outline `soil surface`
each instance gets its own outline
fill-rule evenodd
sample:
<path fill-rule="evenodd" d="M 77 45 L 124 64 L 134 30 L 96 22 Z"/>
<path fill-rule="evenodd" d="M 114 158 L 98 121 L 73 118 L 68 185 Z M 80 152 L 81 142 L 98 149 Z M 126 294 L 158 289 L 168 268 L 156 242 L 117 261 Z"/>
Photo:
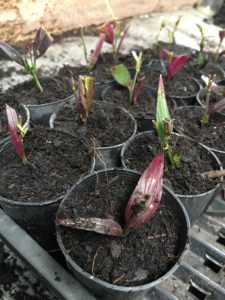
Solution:
<path fill-rule="evenodd" d="M 67 78 L 60 77 L 59 75 L 55 77 L 48 77 L 39 79 L 42 86 L 43 86 L 44 92 L 40 92 L 36 87 L 32 80 L 26 81 L 13 87 L 9 89 L 5 92 L 5 97 L 10 99 L 11 97 L 14 101 L 18 103 L 29 104 L 41 104 L 53 102 L 61 100 L 71 95 L 72 94 L 72 90 L 70 82 Z"/>
<path fill-rule="evenodd" d="M 61 76 L 71 77 L 72 76 L 77 79 L 79 75 L 87 75 L 91 74 L 92 75 L 96 78 L 96 82 L 101 82 L 114 81 L 113 77 L 111 75 L 110 67 L 114 65 L 119 62 L 115 63 L 113 57 L 111 53 L 102 53 L 99 57 L 98 61 L 96 65 L 93 70 L 90 71 L 85 65 L 75 66 L 65 65 L 59 70 L 58 74 Z"/>
<path fill-rule="evenodd" d="M 24 143 L 25 153 L 29 163 L 25 167 L 15 153 L 11 146 L 3 148 L 1 153 L 0 168 L 0 194 L 4 197 L 14 201 L 27 202 L 39 202 L 44 200 L 42 199 L 50 200 L 54 199 L 65 194 L 70 187 L 82 176 L 91 170 L 91 156 L 88 149 L 80 140 L 61 132 L 57 132 L 53 130 L 48 130 L 37 126 L 33 131 L 29 132 L 24 139 Z"/>
<path fill-rule="evenodd" d="M 164 84 L 166 95 L 172 97 L 170 98 L 177 97 L 189 97 L 194 98 L 199 90 L 199 86 L 198 85 L 191 77 L 189 73 L 184 70 L 182 70 L 179 72 L 169 80 L 168 81 L 164 75 L 163 76 Z M 162 72 L 161 63 L 159 66 L 158 62 L 148 66 L 146 65 L 143 69 L 143 73 L 145 76 L 145 83 L 150 86 L 151 86 L 156 92 L 158 88 L 158 83 L 160 74 L 162 74 Z"/>
<path fill-rule="evenodd" d="M 186 107 L 176 110 L 174 114 L 174 127 L 176 131 L 183 133 L 195 139 L 199 142 L 202 143 L 211 148 L 223 151 L 225 151 L 225 137 L 224 133 L 225 127 L 225 116 L 221 114 L 217 113 L 213 114 L 210 118 L 209 123 L 203 126 L 200 121 L 203 112 L 203 108 L 199 107 Z"/>
<path fill-rule="evenodd" d="M 79 113 L 77 107 L 72 108 L 68 107 L 64 107 L 60 109 L 58 113 L 54 123 L 54 128 L 61 129 L 72 134 L 76 134 L 79 133 L 87 142 L 89 144 L 95 147 L 104 147 L 116 145 L 123 143 L 134 133 L 135 126 L 135 122 L 128 113 L 120 108 L 110 104 L 99 101 L 100 102 L 95 101 L 93 105 L 91 113 L 88 120 L 86 124 L 83 124 L 80 120 Z"/>
<path fill-rule="evenodd" d="M 175 167 L 171 166 L 167 159 L 164 168 L 164 183 L 172 189 L 176 194 L 183 195 L 194 195 L 206 192 L 214 188 L 218 182 L 218 180 L 207 179 L 203 180 L 201 173 L 219 168 L 213 159 L 204 148 L 196 145 L 196 143 L 184 137 L 177 137 L 176 135 L 172 135 L 170 141 L 172 152 L 180 155 L 181 162 Z M 143 172 L 149 163 L 157 153 L 161 152 L 161 146 L 157 136 L 156 136 L 154 132 L 146 132 L 146 133 L 132 140 L 124 154 L 124 160 L 126 167 Z"/>
<path fill-rule="evenodd" d="M 185 238 L 184 228 L 182 228 L 182 222 L 176 213 L 176 210 L 163 192 L 161 203 L 155 215 L 142 229 L 132 232 L 126 236 L 122 237 L 114 237 L 60 226 L 59 230 L 66 250 L 74 261 L 82 268 L 90 274 L 98 278 L 113 284 L 121 286 L 135 286 L 145 284 L 155 280 L 164 274 L 176 263 L 180 256 Z M 100 180 L 88 190 L 82 192 L 82 197 L 74 195 L 70 195 L 66 202 L 65 206 L 61 206 L 59 218 L 74 218 L 74 216 L 85 217 L 112 218 L 124 227 L 124 213 L 126 204 L 136 184 L 127 179 L 125 180 L 116 174 L 108 176 L 108 180 Z"/>

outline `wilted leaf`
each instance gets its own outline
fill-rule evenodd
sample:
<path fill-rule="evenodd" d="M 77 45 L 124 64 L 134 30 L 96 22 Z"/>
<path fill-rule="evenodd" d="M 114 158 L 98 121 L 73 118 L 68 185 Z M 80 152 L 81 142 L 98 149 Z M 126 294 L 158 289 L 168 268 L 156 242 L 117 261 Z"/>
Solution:
<path fill-rule="evenodd" d="M 130 85 L 131 79 L 129 71 L 125 65 L 123 64 L 118 64 L 120 65 L 113 66 L 111 69 L 111 71 L 112 75 L 116 82 L 123 86 L 128 87 Z"/>
<path fill-rule="evenodd" d="M 62 226 L 90 231 L 93 231 L 98 233 L 107 235 L 120 236 L 122 235 L 122 231 L 121 227 L 118 223 L 111 219 L 91 218 L 77 218 L 73 219 L 62 219 L 58 220 L 58 224 Z"/>
<path fill-rule="evenodd" d="M 34 39 L 33 46 L 33 47 L 34 56 L 36 59 L 42 56 L 52 44 L 54 40 L 53 39 L 51 36 L 43 26 L 41 26 L 38 30 Z"/>
<path fill-rule="evenodd" d="M 26 65 L 25 64 L 25 62 L 23 56 L 20 54 L 12 47 L 6 43 L 2 41 L 0 41 L 0 47 L 9 58 L 13 60 L 17 63 L 21 65 L 22 66 Z"/>
<path fill-rule="evenodd" d="M 132 230 L 139 229 L 150 219 L 153 217 L 159 205 L 161 198 L 162 194 L 163 174 L 164 162 L 164 158 L 163 154 L 159 154 L 154 157 L 152 161 L 143 173 L 138 182 L 138 183 L 127 204 L 125 214 L 125 221 L 128 228 Z"/>

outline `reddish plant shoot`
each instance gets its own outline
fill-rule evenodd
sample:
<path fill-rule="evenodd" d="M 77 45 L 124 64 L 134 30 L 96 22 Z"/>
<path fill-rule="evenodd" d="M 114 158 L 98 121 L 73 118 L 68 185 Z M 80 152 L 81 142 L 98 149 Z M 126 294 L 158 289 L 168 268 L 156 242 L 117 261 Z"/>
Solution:
<path fill-rule="evenodd" d="M 133 192 L 128 201 L 125 212 L 125 221 L 126 225 L 124 229 L 121 228 L 120 224 L 115 221 L 111 219 L 91 218 L 83 218 L 59 219 L 58 222 L 59 225 L 68 227 L 73 228 L 86 230 L 108 235 L 119 236 L 127 235 L 131 231 L 139 229 L 145 225 L 154 215 L 159 205 L 161 198 L 162 194 L 163 178 L 164 158 L 163 154 L 159 154 L 154 157 L 152 161 L 141 176 Z"/>
<path fill-rule="evenodd" d="M 97 62 L 103 46 L 105 39 L 105 34 L 103 33 L 101 33 L 98 40 L 94 50 L 92 51 L 91 52 L 89 58 L 88 56 L 86 44 L 85 45 L 84 32 L 83 27 L 80 28 L 80 29 L 82 45 L 83 50 L 86 64 L 88 69 L 91 71 L 92 71 L 95 66 Z"/>
<path fill-rule="evenodd" d="M 126 208 L 125 214 L 126 230 L 130 231 L 139 229 L 144 226 L 144 224 L 153 217 L 159 205 L 161 198 L 162 194 L 163 174 L 164 162 L 164 158 L 163 154 L 157 154 L 153 159 L 140 178 L 137 185 L 128 202 Z"/>
<path fill-rule="evenodd" d="M 36 60 L 45 54 L 45 53 L 49 47 L 53 42 L 53 38 L 52 38 L 44 27 L 40 27 L 37 31 L 34 40 L 31 42 L 26 44 L 26 48 L 25 55 L 22 55 L 16 50 L 12 47 L 6 43 L 2 41 L 0 41 L 0 47 L 8 57 L 15 61 L 17 63 L 24 67 L 27 72 L 31 75 L 33 80 L 34 80 L 36 86 L 40 92 L 43 92 L 43 88 L 40 83 L 37 77 L 37 75 Z"/>
<path fill-rule="evenodd" d="M 223 50 L 220 52 L 221 47 L 224 39 L 225 37 L 225 29 L 221 29 L 219 32 L 219 43 L 217 49 L 215 53 L 215 62 L 219 62 L 218 61 L 223 55 L 225 55 L 225 50 Z"/>
<path fill-rule="evenodd" d="M 121 50 L 124 39 L 128 31 L 130 24 L 124 26 L 126 27 L 122 30 L 122 27 L 124 27 L 122 23 L 118 21 L 110 21 L 112 22 L 107 22 L 97 28 L 97 31 L 100 33 L 104 33 L 105 35 L 105 41 L 111 45 L 112 47 L 112 51 L 115 63 L 116 62 L 117 62 L 120 51 Z"/>
<path fill-rule="evenodd" d="M 180 54 L 182 55 L 175 56 L 174 53 L 162 48 L 160 51 L 160 59 L 164 74 L 166 75 L 166 79 L 169 80 L 170 80 L 181 70 L 188 59 L 188 56 L 184 54 Z M 168 67 L 164 62 L 165 57 L 168 62 Z"/>
<path fill-rule="evenodd" d="M 26 158 L 24 149 L 23 140 L 24 135 L 21 135 L 17 133 L 18 127 L 18 119 L 16 111 L 11 107 L 7 105 L 6 106 L 6 113 L 8 121 L 8 129 L 11 139 L 13 147 L 15 151 L 18 156 L 22 161 L 25 166 L 27 163 L 27 158 Z"/>
<path fill-rule="evenodd" d="M 177 55 L 179 56 L 174 56 L 169 64 L 167 71 L 167 77 L 166 75 L 167 80 L 172 80 L 170 79 L 174 76 L 182 69 L 188 58 L 187 55 Z"/>

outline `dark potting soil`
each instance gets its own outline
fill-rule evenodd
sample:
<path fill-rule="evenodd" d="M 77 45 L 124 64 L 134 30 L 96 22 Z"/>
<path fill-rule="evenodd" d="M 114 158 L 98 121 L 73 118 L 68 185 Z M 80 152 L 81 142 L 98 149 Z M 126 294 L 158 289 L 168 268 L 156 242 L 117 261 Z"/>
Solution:
<path fill-rule="evenodd" d="M 170 143 L 173 153 L 181 154 L 181 162 L 175 167 L 171 166 L 167 159 L 165 160 L 164 175 L 164 183 L 173 190 L 176 194 L 183 195 L 194 195 L 206 192 L 214 188 L 219 181 L 214 179 L 203 179 L 201 175 L 202 173 L 219 168 L 212 156 L 208 154 L 208 151 L 203 148 L 196 145 L 196 143 L 184 137 L 178 137 L 175 135 L 171 135 Z M 155 155 L 161 151 L 161 146 L 157 136 L 152 131 L 150 135 L 148 132 L 132 140 L 124 154 L 124 162 L 128 168 L 143 172 Z"/>
<path fill-rule="evenodd" d="M 0 90 L 0 139 L 4 138 L 8 133 L 7 124 L 6 108 L 6 104 L 7 104 L 15 109 L 18 115 L 19 115 L 22 117 L 23 123 L 25 123 L 27 118 L 26 113 L 23 107 L 18 103 L 14 97 L 10 97 L 7 94 Z"/>
<path fill-rule="evenodd" d="M 11 88 L 6 91 L 6 97 L 10 99 L 10 98 L 15 99 L 14 101 L 18 103 L 26 104 L 40 104 L 49 103 L 61 100 L 71 95 L 72 91 L 71 84 L 67 77 L 65 78 L 58 76 L 50 78 L 51 77 L 41 78 L 39 80 L 45 92 L 40 92 L 37 88 L 32 80 L 26 81 Z"/>
<path fill-rule="evenodd" d="M 136 104 L 131 105 L 129 99 L 129 94 L 127 89 L 125 88 L 119 88 L 116 86 L 108 88 L 104 91 L 103 92 L 103 100 L 112 103 L 116 104 L 125 108 L 128 109 L 131 114 L 137 117 L 145 117 L 143 118 L 150 117 L 155 117 L 156 105 L 156 96 L 153 95 L 151 89 L 147 87 L 142 88 L 140 93 Z"/>
<path fill-rule="evenodd" d="M 91 113 L 86 124 L 81 123 L 79 113 L 77 107 L 74 106 L 74 109 L 66 107 L 60 109 L 55 120 L 54 125 L 55 128 L 61 129 L 72 134 L 76 134 L 78 133 L 86 140 L 89 145 L 96 147 L 104 147 L 116 145 L 123 143 L 133 134 L 135 126 L 133 120 L 129 114 L 125 111 L 118 107 L 99 101 L 100 102 L 95 101 L 93 105 Z"/>
<path fill-rule="evenodd" d="M 225 116 L 221 114 L 217 113 L 213 114 L 210 118 L 209 123 L 203 126 L 200 121 L 203 112 L 203 108 L 199 107 L 184 107 L 184 108 L 176 110 L 174 114 L 174 127 L 176 131 L 183 133 L 195 139 L 199 142 L 204 144 L 207 146 L 218 150 L 225 151 L 225 134 L 224 136 L 225 128 Z"/>
<path fill-rule="evenodd" d="M 197 93 L 199 90 L 199 86 L 194 79 L 191 78 L 190 74 L 185 71 L 186 70 L 182 70 L 179 72 L 169 80 L 167 80 L 163 75 L 164 84 L 166 95 L 170 96 L 171 97 L 195 97 Z M 145 66 L 143 73 L 145 76 L 145 83 L 157 91 L 158 87 L 158 85 L 159 77 L 162 72 L 162 70 L 156 69 L 152 67 L 149 67 Z"/>
<path fill-rule="evenodd" d="M 91 74 L 96 78 L 96 82 L 103 82 L 112 81 L 114 80 L 112 76 L 111 77 L 110 67 L 114 65 L 115 65 L 112 54 L 110 53 L 104 53 L 100 55 L 97 63 L 93 70 L 92 69 L 91 73 L 85 65 L 75 66 L 65 65 L 59 70 L 58 74 L 61 76 L 71 77 L 72 76 L 76 78 L 74 79 L 77 79 L 79 75 L 87 75 Z"/>
<path fill-rule="evenodd" d="M 80 140 L 60 132 L 45 129 L 41 127 L 36 127 L 33 131 L 29 132 L 24 139 L 24 143 L 25 151 L 29 164 L 24 166 L 21 161 L 16 155 L 12 147 L 4 147 L 1 152 L 0 169 L 0 195 L 13 201 L 28 202 L 38 202 L 46 200 L 52 200 L 65 194 L 72 185 L 82 176 L 91 170 L 91 157 L 89 151 Z"/>
<path fill-rule="evenodd" d="M 104 281 L 121 286 L 136 286 L 148 283 L 158 278 L 167 272 L 177 261 L 181 254 L 179 245 L 183 231 L 181 227 L 181 221 L 177 216 L 175 210 L 169 205 L 164 193 L 161 202 L 156 214 L 142 229 L 132 232 L 128 236 L 122 237 L 114 237 L 60 226 L 59 229 L 65 249 L 76 263 L 82 268 L 90 274 Z M 60 210 L 59 218 L 74 218 L 74 216 L 85 217 L 112 218 L 124 227 L 124 213 L 126 204 L 136 184 L 127 184 L 127 181 L 118 176 L 114 177 L 112 175 L 108 177 L 108 183 L 104 180 L 100 180 L 88 190 L 83 193 L 82 197 L 70 196 L 65 205 Z"/>

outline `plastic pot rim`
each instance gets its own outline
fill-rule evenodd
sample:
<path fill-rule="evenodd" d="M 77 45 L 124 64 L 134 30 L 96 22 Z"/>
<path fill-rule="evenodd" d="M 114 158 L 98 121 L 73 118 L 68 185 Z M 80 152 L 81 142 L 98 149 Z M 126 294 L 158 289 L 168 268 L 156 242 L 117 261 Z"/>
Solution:
<path fill-rule="evenodd" d="M 5 196 L 0 195 L 0 202 L 3 201 L 7 204 L 11 204 L 19 206 L 24 206 L 26 205 L 27 207 L 38 206 L 43 206 L 47 205 L 60 201 L 67 193 L 66 191 L 64 194 L 53 199 L 46 200 L 33 202 L 14 201 L 4 197 Z M 90 170 L 89 170 L 87 175 L 86 174 L 78 179 L 77 182 L 78 183 L 86 176 L 91 174 L 92 172 L 93 174 L 95 163 L 95 158 L 92 154 L 91 159 L 91 165 Z M 73 138 L 77 138 L 69 133 L 61 131 L 62 130 L 46 128 L 46 130 L 50 130 L 60 132 L 64 134 L 66 134 L 73 137 Z M 9 138 L 8 136 L 6 143 L 2 145 L 1 144 L 1 140 L 0 142 L 0 146 L 7 147 L 11 144 L 10 136 Z"/>
<path fill-rule="evenodd" d="M 108 105 L 112 107 L 115 106 L 120 109 L 124 111 L 129 117 L 132 121 L 134 126 L 132 135 L 125 141 L 119 144 L 115 145 L 102 147 L 97 147 L 93 149 L 95 150 L 105 150 L 117 148 L 121 147 L 129 140 L 134 137 L 137 131 L 137 124 L 135 119 L 131 113 L 127 110 L 124 108 L 117 105 L 112 104 L 105 101 L 100 101 L 94 100 L 93 103 L 95 103 L 98 105 Z M 57 112 L 59 111 L 57 111 L 53 113 L 50 118 L 49 123 L 51 129 L 54 129 L 54 121 L 57 116 Z M 76 135 L 71 134 L 74 136 Z M 65 130 L 64 132 L 66 132 Z"/>
<path fill-rule="evenodd" d="M 180 207 L 182 211 L 185 222 L 187 226 L 187 230 L 186 235 L 187 236 L 185 246 L 179 258 L 175 264 L 163 275 L 155 280 L 149 283 L 143 285 L 132 287 L 127 287 L 115 285 L 109 283 L 100 279 L 99 279 L 85 271 L 73 260 L 67 252 L 62 242 L 61 236 L 58 229 L 59 225 L 57 223 L 59 209 L 67 198 L 70 193 L 80 182 L 77 182 L 68 192 L 64 197 L 64 198 L 60 204 L 56 216 L 56 235 L 58 244 L 66 259 L 69 263 L 77 272 L 90 279 L 94 282 L 106 288 L 111 289 L 118 292 L 124 292 L 126 293 L 131 292 L 135 292 L 147 290 L 155 286 L 170 277 L 176 270 L 179 266 L 185 254 L 188 250 L 190 242 L 190 235 L 191 227 L 189 217 L 185 208 L 181 201 L 175 193 L 168 187 L 163 184 L 163 189 L 170 193 L 174 198 Z M 105 173 L 108 171 L 116 171 L 129 172 L 141 176 L 140 172 L 130 169 L 119 168 L 111 168 L 103 170 L 95 171 L 91 174 L 84 177 L 83 180 L 91 176 L 96 176 L 100 173 Z"/>
<path fill-rule="evenodd" d="M 173 134 L 180 137 L 184 137 L 194 142 L 204 148 L 214 159 L 218 165 L 219 169 L 222 170 L 223 170 L 222 164 L 221 163 L 219 159 L 212 150 L 212 149 L 203 144 L 198 142 L 192 138 L 186 135 L 173 132 L 172 134 Z M 193 195 L 189 195 L 177 194 L 175 193 L 176 196 L 180 198 L 190 198 L 204 196 L 215 191 L 219 188 L 223 181 L 223 177 L 221 177 L 220 180 L 215 187 L 208 191 Z M 131 142 L 131 140 L 128 141 L 128 142 L 123 145 L 121 152 L 121 156 L 122 166 L 126 169 L 128 169 L 125 162 L 124 155 L 126 149 L 129 145 Z M 150 130 L 150 131 L 141 132 L 136 134 L 134 138 L 134 139 L 138 138 L 138 137 L 146 134 L 150 134 L 155 131 Z"/>

